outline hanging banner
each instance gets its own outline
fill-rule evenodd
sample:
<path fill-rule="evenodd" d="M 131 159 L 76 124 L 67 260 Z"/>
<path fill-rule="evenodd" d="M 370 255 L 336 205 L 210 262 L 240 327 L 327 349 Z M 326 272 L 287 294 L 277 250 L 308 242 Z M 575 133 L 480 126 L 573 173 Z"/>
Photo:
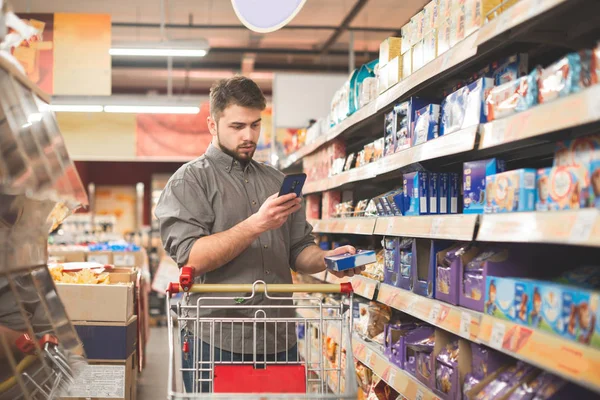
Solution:
<path fill-rule="evenodd" d="M 239 20 L 250 30 L 261 33 L 267 33 L 275 31 L 286 25 L 295 17 L 305 4 L 306 0 L 255 0 L 251 1 L 245 0 L 231 0 L 233 8 Z"/>

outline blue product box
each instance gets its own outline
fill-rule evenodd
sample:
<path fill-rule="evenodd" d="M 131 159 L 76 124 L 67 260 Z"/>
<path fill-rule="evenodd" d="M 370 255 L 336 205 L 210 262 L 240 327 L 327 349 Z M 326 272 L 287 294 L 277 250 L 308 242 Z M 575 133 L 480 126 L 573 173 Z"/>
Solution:
<path fill-rule="evenodd" d="M 441 174 L 433 172 L 429 172 L 428 187 L 428 199 L 429 197 L 428 212 L 430 214 L 440 214 L 440 178 Z"/>
<path fill-rule="evenodd" d="M 431 104 L 416 111 L 416 116 L 412 139 L 412 146 L 421 144 L 438 137 L 439 135 L 440 104 Z"/>
<path fill-rule="evenodd" d="M 459 205 L 458 205 L 460 193 L 460 182 L 458 173 L 449 173 L 449 185 L 448 190 L 449 194 L 448 199 L 448 208 L 450 214 L 457 214 L 459 211 Z"/>
<path fill-rule="evenodd" d="M 391 192 L 386 195 L 386 200 L 389 205 L 391 212 L 391 216 L 402 216 L 403 202 L 403 190 L 399 189 Z"/>
<path fill-rule="evenodd" d="M 416 97 L 411 97 L 410 99 L 394 107 L 396 135 L 395 141 L 396 145 L 395 152 L 408 148 L 412 145 L 412 140 L 416 118 L 417 111 L 420 110 L 432 102 Z"/>
<path fill-rule="evenodd" d="M 439 214 L 449 214 L 449 182 L 450 176 L 449 178 L 449 173 L 439 173 Z"/>
<path fill-rule="evenodd" d="M 492 175 L 486 177 L 486 200 L 484 208 L 484 213 L 499 213 L 512 212 L 535 211 L 536 198 L 536 170 L 532 169 L 520 169 L 518 170 L 508 171 Z"/>
<path fill-rule="evenodd" d="M 384 283 L 394 286 L 398 286 L 399 284 L 400 267 L 399 246 L 399 238 L 395 237 L 387 237 L 383 239 L 384 249 Z"/>
<path fill-rule="evenodd" d="M 442 116 L 441 121 L 440 135 L 446 135 L 478 124 L 487 122 L 486 109 L 485 104 L 487 96 L 494 86 L 492 78 L 480 78 L 474 82 L 457 90 L 446 97 L 446 99 L 442 102 L 441 111 Z"/>
<path fill-rule="evenodd" d="M 325 262 L 328 269 L 336 271 L 342 271 L 354 268 L 359 267 L 376 262 L 376 255 L 375 251 L 369 250 L 358 250 L 356 254 L 347 254 L 339 255 L 335 256 L 325 257 Z"/>
<path fill-rule="evenodd" d="M 528 54 L 524 53 L 519 53 L 506 58 L 498 62 L 494 62 L 491 66 L 492 72 L 491 76 L 494 80 L 494 84 L 497 86 L 501 85 L 527 75 L 529 70 L 528 63 Z"/>
<path fill-rule="evenodd" d="M 463 201 L 464 209 L 463 213 L 468 214 L 480 214 L 484 212 L 486 189 L 486 177 L 505 171 L 505 165 L 504 161 L 493 158 L 490 159 L 468 162 L 463 163 Z"/>
<path fill-rule="evenodd" d="M 428 215 L 428 172 L 419 171 L 417 172 L 409 173 L 404 175 L 404 182 L 405 210 L 404 215 L 409 216 Z"/>
<path fill-rule="evenodd" d="M 413 250 L 413 245 L 414 239 L 406 238 L 400 241 L 398 245 L 399 261 L 399 272 L 398 287 L 408 290 L 412 290 L 414 281 L 414 269 L 412 268 Z"/>
<path fill-rule="evenodd" d="M 488 276 L 486 282 L 484 312 L 497 318 L 507 320 L 525 325 L 529 324 L 529 318 L 532 307 L 532 292 L 533 288 L 530 282 L 523 279 L 509 278 L 493 276 Z"/>
<path fill-rule="evenodd" d="M 394 216 L 394 214 L 390 204 L 389 205 L 388 196 L 394 191 L 392 191 L 381 195 L 380 200 L 384 213 L 385 216 Z"/>
<path fill-rule="evenodd" d="M 384 155 L 386 156 L 394 153 L 396 145 L 395 140 L 396 140 L 395 119 L 395 114 L 393 110 L 384 115 Z"/>
<path fill-rule="evenodd" d="M 74 322 L 74 326 L 81 341 L 88 359 L 105 360 L 126 360 L 136 349 L 138 335 L 137 316 L 133 316 L 127 323 L 93 322 Z"/>
<path fill-rule="evenodd" d="M 591 205 L 593 201 L 590 199 L 593 194 L 593 189 L 588 186 L 588 169 L 582 166 L 574 166 L 562 166 L 540 169 L 537 171 L 536 184 L 537 193 L 536 206 L 536 211 L 562 210 L 577 209 Z"/>

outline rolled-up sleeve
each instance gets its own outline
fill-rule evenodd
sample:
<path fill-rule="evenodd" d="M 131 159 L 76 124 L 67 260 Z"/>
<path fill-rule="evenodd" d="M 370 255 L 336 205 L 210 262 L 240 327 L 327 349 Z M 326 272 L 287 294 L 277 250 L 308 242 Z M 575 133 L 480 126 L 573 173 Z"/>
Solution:
<path fill-rule="evenodd" d="M 295 271 L 297 266 L 295 266 L 297 258 L 303 250 L 310 246 L 316 245 L 315 238 L 313 234 L 312 235 L 313 227 L 306 220 L 306 214 L 305 205 L 303 205 L 302 209 L 293 214 L 292 218 L 290 238 L 291 247 L 290 248 L 290 267 Z"/>
<path fill-rule="evenodd" d="M 159 221 L 161 238 L 165 250 L 180 267 L 187 263 L 193 245 L 199 238 L 210 235 L 214 220 L 214 213 L 212 207 L 204 191 L 198 184 L 182 179 L 177 179 L 169 182 L 162 193 L 155 210 L 155 214 Z"/>

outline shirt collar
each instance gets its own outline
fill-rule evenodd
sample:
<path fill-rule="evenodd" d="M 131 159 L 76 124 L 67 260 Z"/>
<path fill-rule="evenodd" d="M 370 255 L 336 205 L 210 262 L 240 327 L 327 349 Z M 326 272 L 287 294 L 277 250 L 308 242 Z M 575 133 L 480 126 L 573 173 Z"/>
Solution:
<path fill-rule="evenodd" d="M 216 161 L 221 166 L 229 173 L 236 167 L 243 171 L 249 171 L 249 166 L 254 162 L 252 161 L 249 162 L 244 169 L 241 163 L 229 155 L 223 152 L 219 147 L 214 145 L 211 143 L 205 153 L 207 157 Z"/>

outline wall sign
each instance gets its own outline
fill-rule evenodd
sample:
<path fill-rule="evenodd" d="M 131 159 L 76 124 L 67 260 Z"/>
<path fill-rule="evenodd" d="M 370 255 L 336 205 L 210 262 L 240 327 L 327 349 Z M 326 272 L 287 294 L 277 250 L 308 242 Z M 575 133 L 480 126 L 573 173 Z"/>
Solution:
<path fill-rule="evenodd" d="M 267 33 L 275 31 L 288 24 L 297 14 L 305 4 L 306 0 L 231 0 L 235 13 L 242 23 L 248 28 L 253 31 L 261 33 Z"/>

